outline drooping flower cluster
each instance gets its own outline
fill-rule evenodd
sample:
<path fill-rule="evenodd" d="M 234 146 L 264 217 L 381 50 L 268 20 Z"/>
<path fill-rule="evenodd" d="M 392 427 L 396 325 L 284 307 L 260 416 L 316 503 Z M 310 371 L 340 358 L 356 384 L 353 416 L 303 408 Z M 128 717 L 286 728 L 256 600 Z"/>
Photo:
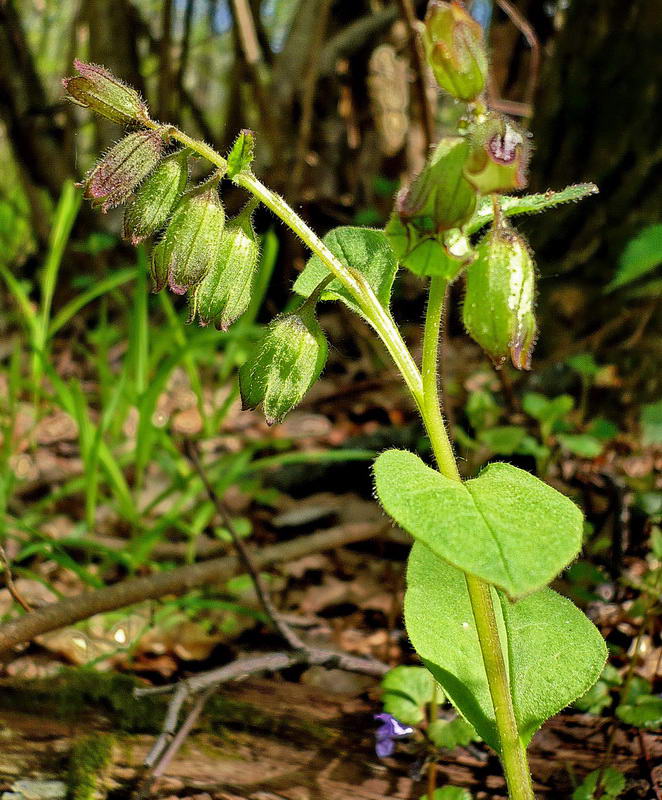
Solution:
<path fill-rule="evenodd" d="M 189 296 L 189 322 L 197 318 L 201 325 L 213 324 L 224 331 L 247 310 L 252 297 L 259 259 L 259 243 L 251 219 L 257 203 L 251 200 L 234 219 L 227 221 L 219 190 L 224 171 L 220 168 L 200 184 L 189 186 L 189 148 L 172 149 L 173 128 L 150 120 L 148 108 L 137 92 L 100 66 L 75 61 L 79 75 L 63 80 L 68 99 L 132 129 L 99 160 L 82 181 L 85 197 L 104 212 L 125 203 L 123 237 L 135 245 L 157 234 L 160 238 L 152 249 L 151 272 L 155 292 L 167 287 L 175 294 Z M 314 314 L 315 300 L 304 303 L 298 311 L 276 318 L 266 329 L 253 355 L 241 371 L 241 390 L 244 406 L 253 408 L 263 402 L 268 423 L 279 422 L 297 404 L 319 375 L 326 361 L 327 342 Z M 229 172 L 249 167 L 253 154 L 253 137 L 249 131 L 242 131 L 226 161 Z"/>
<path fill-rule="evenodd" d="M 534 313 L 535 271 L 532 257 L 524 239 L 501 221 L 496 198 L 494 230 L 487 234 L 477 247 L 473 246 L 467 230 L 482 197 L 524 188 L 530 151 L 527 135 L 512 121 L 489 110 L 484 99 L 488 69 L 488 58 L 482 29 L 459 1 L 430 0 L 423 37 L 428 62 L 440 87 L 452 97 L 467 104 L 467 114 L 457 135 L 444 137 L 438 142 L 421 173 L 399 193 L 386 233 L 400 262 L 417 275 L 442 277 L 451 282 L 466 269 L 467 285 L 464 319 L 468 333 L 483 347 L 498 366 L 510 353 L 514 367 L 528 369 L 537 332 Z"/>

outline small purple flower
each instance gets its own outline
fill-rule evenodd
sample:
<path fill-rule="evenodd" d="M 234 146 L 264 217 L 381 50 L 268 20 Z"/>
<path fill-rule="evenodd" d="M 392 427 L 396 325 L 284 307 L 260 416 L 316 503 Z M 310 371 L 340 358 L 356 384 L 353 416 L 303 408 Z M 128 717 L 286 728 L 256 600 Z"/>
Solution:
<path fill-rule="evenodd" d="M 413 728 L 403 725 L 394 717 L 388 713 L 374 714 L 374 718 L 382 722 L 375 733 L 376 742 L 375 747 L 376 753 L 378 757 L 383 758 L 390 756 L 394 752 L 396 740 L 407 737 L 413 733 Z"/>

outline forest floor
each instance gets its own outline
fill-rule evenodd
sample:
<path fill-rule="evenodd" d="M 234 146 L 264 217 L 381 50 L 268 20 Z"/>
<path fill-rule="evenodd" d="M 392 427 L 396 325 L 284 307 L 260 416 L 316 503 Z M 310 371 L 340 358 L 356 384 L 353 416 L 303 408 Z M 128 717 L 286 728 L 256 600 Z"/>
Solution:
<path fill-rule="evenodd" d="M 331 374 L 282 425 L 269 430 L 258 413 L 242 412 L 233 400 L 219 435 L 207 437 L 184 370 L 175 369 L 156 407 L 180 461 L 174 471 L 164 457 L 148 467 L 140 491 L 140 507 L 152 507 L 153 518 L 173 521 L 140 538 L 108 499 L 96 507 L 94 535 L 80 536 L 84 506 L 80 480 L 85 473 L 76 421 L 57 405 L 42 407 L 37 419 L 29 401 L 15 408 L 13 469 L 18 478 L 9 506 L 16 523 L 6 541 L 7 579 L 13 573 L 14 587 L 0 590 L 0 612 L 6 620 L 21 618 L 20 601 L 35 612 L 69 598 L 83 602 L 106 587 L 234 553 L 231 540 L 212 507 L 196 522 L 206 503 L 202 483 L 179 517 L 177 492 L 162 497 L 164 485 L 182 474 L 181 441 L 199 437 L 201 458 L 220 484 L 247 447 L 260 466 L 259 480 L 250 471 L 225 486 L 221 500 L 253 556 L 265 548 L 332 532 L 334 543 L 286 560 L 271 561 L 259 572 L 282 618 L 311 646 L 332 649 L 392 666 L 417 663 L 403 628 L 402 605 L 408 536 L 390 525 L 371 497 L 370 455 L 389 446 L 419 448 L 421 440 L 413 410 L 402 408 L 400 391 L 389 375 L 372 379 L 368 353 L 341 382 Z M 379 677 L 304 662 L 270 673 L 238 675 L 209 695 L 204 709 L 189 698 L 182 718 L 191 723 L 180 748 L 156 776 L 141 766 L 163 723 L 167 703 L 161 696 L 133 698 L 133 688 L 167 685 L 258 654 L 283 653 L 283 641 L 271 628 L 248 574 L 235 564 L 233 578 L 139 602 L 44 632 L 5 653 L 0 678 L 0 788 L 9 800 L 43 800 L 63 782 L 76 800 L 138 796 L 142 790 L 161 800 L 396 799 L 416 800 L 428 790 L 428 752 L 419 735 L 400 743 L 392 757 L 379 760 L 374 751 L 375 714 L 381 711 Z M 598 457 L 585 458 L 556 449 L 546 478 L 583 504 L 593 528 L 584 556 L 556 587 L 580 604 L 606 637 L 618 681 L 603 683 L 594 708 L 570 708 L 544 725 L 531 745 L 531 763 L 538 797 L 567 799 L 587 773 L 610 765 L 626 775 L 625 800 L 659 800 L 662 795 L 662 736 L 658 729 L 633 727 L 615 716 L 622 679 L 635 677 L 653 693 L 662 690 L 660 617 L 648 612 L 659 599 L 646 586 L 658 563 L 650 551 L 651 520 L 637 510 L 637 490 L 656 485 L 662 464 L 661 448 L 642 448 L 627 434 L 617 436 Z M 506 797 L 499 760 L 482 742 L 436 751 L 436 784 L 466 787 L 477 800 Z M 502 391 L 497 379 L 468 360 L 459 379 L 465 391 Z M 129 413 L 123 428 L 126 453 L 135 445 L 136 419 Z M 467 450 L 468 460 L 490 458 L 488 450 Z M 62 352 L 59 372 L 75 369 Z M 504 422 L 523 422 L 517 409 Z M 38 788 L 22 781 L 48 781 Z M 337 452 L 337 459 L 317 455 Z"/>

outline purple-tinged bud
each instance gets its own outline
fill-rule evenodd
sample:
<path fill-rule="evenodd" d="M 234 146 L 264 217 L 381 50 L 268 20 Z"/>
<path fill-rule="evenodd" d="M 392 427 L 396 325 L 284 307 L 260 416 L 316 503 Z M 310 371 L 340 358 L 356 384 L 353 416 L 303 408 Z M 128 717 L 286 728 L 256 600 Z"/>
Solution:
<path fill-rule="evenodd" d="M 510 191 L 524 188 L 527 183 L 527 171 L 530 154 L 530 146 L 526 134 L 522 131 L 510 120 L 504 117 L 492 116 L 473 131 L 471 135 L 473 143 L 472 152 L 465 169 L 466 179 L 482 194 Z"/>
<path fill-rule="evenodd" d="M 453 1 L 432 0 L 428 8 L 423 36 L 423 41 L 428 62 L 440 87 L 456 98 L 468 102 L 476 100 L 484 90 L 488 71 L 488 63 L 481 26 L 470 15 L 460 3 Z"/>
<path fill-rule="evenodd" d="M 217 173 L 212 178 L 187 192 L 177 205 L 162 240 L 153 251 L 152 273 L 156 292 L 166 283 L 174 294 L 183 294 L 202 280 L 217 261 L 225 223 L 225 215 L 218 191 L 220 177 Z"/>
<path fill-rule="evenodd" d="M 108 150 L 83 181 L 84 195 L 96 207 L 100 207 L 104 213 L 110 209 L 126 201 L 147 176 L 152 172 L 162 158 L 164 147 L 163 139 L 158 131 L 145 130 L 128 134 Z"/>
<path fill-rule="evenodd" d="M 491 229 L 477 246 L 477 258 L 467 271 L 466 292 L 463 310 L 463 320 L 468 333 L 488 354 L 497 365 L 501 365 L 509 353 L 515 367 L 519 369 L 529 369 L 537 332 L 534 309 L 535 301 L 535 267 L 527 242 L 508 223 Z"/>
<path fill-rule="evenodd" d="M 69 99 L 80 106 L 90 108 L 101 115 L 117 123 L 125 125 L 134 122 L 143 122 L 149 120 L 148 108 L 135 90 L 118 79 L 109 71 L 102 66 L 86 63 L 76 59 L 73 66 L 81 75 L 64 79 L 63 84 Z"/>
<path fill-rule="evenodd" d="M 166 223 L 185 188 L 188 177 L 188 151 L 183 149 L 165 158 L 139 189 L 125 210 L 124 221 L 124 237 L 134 245 L 138 244 L 161 229 Z"/>

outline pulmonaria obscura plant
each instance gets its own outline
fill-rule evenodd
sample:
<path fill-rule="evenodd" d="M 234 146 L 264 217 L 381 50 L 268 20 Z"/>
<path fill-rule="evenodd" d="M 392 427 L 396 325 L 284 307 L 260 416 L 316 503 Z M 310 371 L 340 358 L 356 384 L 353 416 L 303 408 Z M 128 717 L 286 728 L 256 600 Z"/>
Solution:
<path fill-rule="evenodd" d="M 422 417 L 437 465 L 433 469 L 413 453 L 394 449 L 380 454 L 374 465 L 375 491 L 386 512 L 415 539 L 408 563 L 405 620 L 412 645 L 459 713 L 501 757 L 511 800 L 534 799 L 526 752 L 530 739 L 543 722 L 581 695 L 599 678 L 607 652 L 597 629 L 578 608 L 546 586 L 577 556 L 582 544 L 583 516 L 573 502 L 529 473 L 506 463 L 491 464 L 470 481 L 461 479 L 442 412 L 438 386 L 438 346 L 446 287 L 463 273 L 467 277 L 463 318 L 467 331 L 498 366 L 510 357 L 515 367 L 528 370 L 536 337 L 534 260 L 530 248 L 509 220 L 516 215 L 541 211 L 595 193 L 594 185 L 578 185 L 537 195 L 507 195 L 525 186 L 529 139 L 513 122 L 490 111 L 484 100 L 488 63 L 481 30 L 459 2 L 430 2 L 423 39 L 428 60 L 441 89 L 466 106 L 456 134 L 439 140 L 420 175 L 399 194 L 386 231 L 341 226 L 320 239 L 283 199 L 265 186 L 252 172 L 254 140 L 250 131 L 241 132 L 227 158 L 171 125 L 152 120 L 141 98 L 102 67 L 76 62 L 79 75 L 63 82 L 71 100 L 132 129 L 93 168 L 83 183 L 85 195 L 104 211 L 126 201 L 124 232 L 133 243 L 159 233 L 150 264 L 155 288 L 189 295 L 190 318 L 225 329 L 248 308 L 258 259 L 258 243 L 250 218 L 257 204 L 263 203 L 303 241 L 313 254 L 293 287 L 302 300 L 298 309 L 274 319 L 239 374 L 244 407 L 262 406 L 269 422 L 279 422 L 298 403 L 323 370 L 328 344 L 314 312 L 319 301 L 339 301 L 364 318 L 385 345 Z M 421 366 L 415 362 L 389 310 L 391 290 L 399 266 L 410 270 L 427 284 L 428 299 Z M 226 220 L 219 190 L 226 179 L 250 194 L 246 208 L 234 220 Z M 188 188 L 188 159 L 193 155 L 208 160 L 214 171 L 203 183 Z"/>

